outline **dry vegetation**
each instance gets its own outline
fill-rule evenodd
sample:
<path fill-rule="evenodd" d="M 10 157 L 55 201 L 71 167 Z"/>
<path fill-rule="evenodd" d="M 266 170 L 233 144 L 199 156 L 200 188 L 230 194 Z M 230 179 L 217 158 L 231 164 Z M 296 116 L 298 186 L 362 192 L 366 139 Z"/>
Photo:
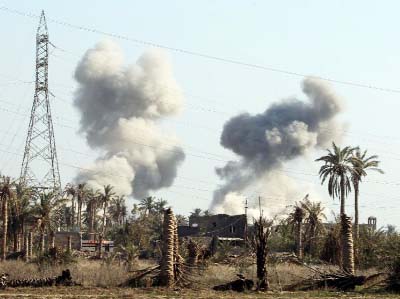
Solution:
<path fill-rule="evenodd" d="M 337 298 L 339 293 L 322 291 L 318 292 L 281 292 L 281 286 L 290 284 L 310 275 L 310 270 L 297 265 L 282 264 L 268 268 L 270 284 L 272 291 L 265 293 L 253 293 L 215 292 L 210 290 L 211 286 L 219 284 L 235 279 L 237 273 L 242 273 L 248 278 L 256 279 L 256 265 L 244 265 L 210 264 L 207 269 L 195 278 L 197 284 L 187 289 L 175 289 L 169 290 L 162 288 L 123 288 L 117 287 L 132 275 L 125 266 L 117 264 L 119 262 L 108 263 L 104 261 L 90 261 L 81 259 L 76 263 L 68 265 L 74 280 L 83 285 L 72 287 L 26 288 L 10 288 L 0 291 L 0 298 L 111 298 Z M 0 272 L 8 272 L 12 278 L 44 277 L 58 275 L 65 266 L 43 266 L 39 268 L 36 264 L 19 261 L 6 261 L 0 264 Z M 385 293 L 381 295 L 369 292 L 365 293 L 358 292 L 339 295 L 344 298 L 394 298 L 397 296 Z M 136 267 L 141 269 L 150 266 L 151 262 L 145 260 L 138 263 Z"/>

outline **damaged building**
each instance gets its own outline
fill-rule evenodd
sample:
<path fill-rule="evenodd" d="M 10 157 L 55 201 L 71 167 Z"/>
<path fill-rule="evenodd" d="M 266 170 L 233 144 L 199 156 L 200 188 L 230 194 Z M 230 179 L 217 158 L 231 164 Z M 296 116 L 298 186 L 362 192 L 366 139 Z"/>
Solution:
<path fill-rule="evenodd" d="M 189 224 L 182 226 L 178 226 L 178 233 L 180 237 L 199 236 L 207 236 L 209 237 L 216 236 L 220 238 L 245 239 L 244 238 L 246 234 L 247 226 L 247 219 L 245 214 L 237 215 L 218 214 L 216 215 L 206 215 L 202 216 L 192 215 L 189 218 Z"/>

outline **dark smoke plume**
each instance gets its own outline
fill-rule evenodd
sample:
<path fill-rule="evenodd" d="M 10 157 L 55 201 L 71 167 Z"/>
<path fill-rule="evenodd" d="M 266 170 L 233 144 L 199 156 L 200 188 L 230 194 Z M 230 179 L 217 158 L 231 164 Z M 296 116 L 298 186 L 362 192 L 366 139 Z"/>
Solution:
<path fill-rule="evenodd" d="M 280 189 L 293 185 L 293 181 L 285 183 L 285 178 L 273 171 L 280 169 L 284 163 L 304 155 L 311 149 L 319 147 L 325 147 L 333 140 L 337 139 L 338 125 L 334 117 L 342 110 L 341 101 L 324 83 L 312 78 L 308 78 L 303 81 L 303 91 L 307 98 L 307 102 L 292 98 L 271 105 L 265 112 L 255 115 L 251 115 L 247 113 L 241 114 L 230 119 L 224 126 L 221 138 L 221 146 L 231 150 L 239 156 L 241 160 L 228 162 L 224 167 L 216 169 L 217 173 L 225 182 L 220 188 L 215 191 L 211 209 L 220 212 L 232 212 L 238 209 L 235 205 L 240 205 L 240 211 L 243 212 L 240 193 L 254 183 L 260 184 L 264 180 L 267 193 L 273 189 L 279 189 L 273 184 L 281 184 Z M 294 192 L 289 191 L 282 195 L 282 199 Z"/>
<path fill-rule="evenodd" d="M 88 50 L 76 68 L 75 77 L 79 85 L 75 95 L 74 103 L 81 114 L 80 130 L 85 136 L 90 147 L 99 150 L 103 153 L 88 170 L 82 170 L 75 179 L 80 182 L 87 181 L 93 188 L 100 188 L 106 184 L 114 185 L 119 194 L 132 195 L 137 198 L 147 196 L 149 191 L 171 186 L 176 176 L 177 170 L 185 156 L 178 140 L 175 136 L 161 132 L 155 121 L 176 114 L 182 109 L 183 95 L 172 74 L 172 68 L 167 58 L 162 52 L 153 50 L 145 53 L 132 65 L 125 65 L 121 49 L 113 42 L 105 41 Z"/>

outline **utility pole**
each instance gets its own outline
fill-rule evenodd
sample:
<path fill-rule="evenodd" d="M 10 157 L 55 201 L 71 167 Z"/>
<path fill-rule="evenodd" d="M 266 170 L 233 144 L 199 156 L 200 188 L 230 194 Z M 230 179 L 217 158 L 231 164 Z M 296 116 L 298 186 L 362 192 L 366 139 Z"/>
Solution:
<path fill-rule="evenodd" d="M 245 204 L 245 222 L 244 235 L 244 239 L 245 247 L 247 247 L 248 231 L 248 214 L 247 216 L 248 208 L 248 201 L 246 197 Z"/>
<path fill-rule="evenodd" d="M 36 78 L 34 98 L 31 113 L 20 176 L 21 183 L 27 186 L 38 189 L 47 189 L 59 193 L 61 192 L 61 184 L 56 149 L 53 126 L 49 99 L 48 80 L 49 37 L 47 27 L 44 11 L 42 11 L 36 37 Z"/>

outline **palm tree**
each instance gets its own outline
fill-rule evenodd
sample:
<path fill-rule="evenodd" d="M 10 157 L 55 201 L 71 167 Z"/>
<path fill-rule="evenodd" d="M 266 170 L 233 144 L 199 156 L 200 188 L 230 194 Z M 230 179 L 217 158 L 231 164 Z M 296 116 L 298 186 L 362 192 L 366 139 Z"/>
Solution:
<path fill-rule="evenodd" d="M 202 210 L 199 208 L 195 208 L 191 213 L 190 217 L 191 216 L 197 217 L 201 215 Z"/>
<path fill-rule="evenodd" d="M 25 186 L 20 183 L 16 185 L 16 197 L 19 203 L 19 211 L 20 215 L 19 219 L 20 223 L 22 237 L 23 236 L 25 235 L 25 226 L 27 222 L 31 222 L 32 220 L 32 201 L 35 196 L 35 192 L 32 188 L 28 187 Z"/>
<path fill-rule="evenodd" d="M 382 174 L 384 173 L 379 167 L 378 155 L 367 156 L 367 152 L 366 150 L 362 152 L 358 147 L 353 153 L 354 160 L 352 160 L 354 171 L 352 175 L 352 181 L 354 189 L 355 211 L 354 221 L 355 227 L 355 236 L 357 241 L 359 237 L 359 186 L 362 180 L 362 178 L 366 176 L 368 170 L 376 171 Z"/>
<path fill-rule="evenodd" d="M 208 210 L 204 210 L 203 213 L 204 216 L 212 216 L 212 213 L 207 209 Z"/>
<path fill-rule="evenodd" d="M 332 145 L 333 149 L 332 151 L 328 149 L 328 154 L 317 159 L 316 161 L 321 161 L 326 164 L 322 165 L 319 171 L 319 175 L 321 179 L 321 184 L 325 184 L 324 183 L 328 177 L 328 189 L 329 195 L 333 198 L 339 197 L 340 203 L 340 214 L 345 214 L 345 199 L 347 195 L 351 190 L 351 178 L 354 172 L 353 163 L 354 159 L 352 155 L 354 148 L 347 146 L 342 149 L 333 142 Z"/>
<path fill-rule="evenodd" d="M 154 204 L 154 209 L 156 213 L 161 214 L 163 213 L 165 208 L 167 207 L 168 203 L 167 201 L 160 198 L 161 199 L 157 199 Z"/>
<path fill-rule="evenodd" d="M 328 154 L 319 158 L 315 161 L 320 161 L 324 162 L 319 171 L 319 175 L 321 179 L 321 185 L 329 178 L 328 183 L 328 191 L 330 196 L 334 198 L 339 196 L 341 205 L 340 207 L 341 229 L 341 236 L 342 240 L 341 245 L 342 249 L 343 269 L 350 274 L 354 275 L 354 257 L 353 242 L 351 232 L 352 228 L 350 218 L 345 213 L 345 199 L 347 195 L 351 190 L 352 181 L 352 177 L 355 171 L 353 165 L 355 159 L 353 155 L 355 148 L 347 146 L 342 149 L 333 142 L 332 145 L 333 149 L 332 151 L 328 149 Z"/>
<path fill-rule="evenodd" d="M 103 188 L 103 193 L 100 193 L 100 195 L 99 199 L 103 206 L 103 215 L 102 232 L 103 237 L 105 232 L 106 226 L 106 214 L 109 203 L 111 202 L 115 194 L 111 185 L 104 185 Z"/>
<path fill-rule="evenodd" d="M 100 205 L 100 198 L 98 193 L 97 192 L 93 192 L 93 190 L 89 190 L 87 194 L 87 200 L 86 211 L 87 209 L 86 216 L 86 221 L 88 226 L 89 236 L 92 241 L 94 238 L 94 231 L 96 220 L 97 211 Z"/>
<path fill-rule="evenodd" d="M 125 196 L 115 196 L 117 197 L 113 198 L 112 202 L 109 208 L 109 214 L 112 219 L 120 226 L 124 223 L 124 220 L 127 214 L 127 209 L 125 203 Z"/>
<path fill-rule="evenodd" d="M 40 252 L 43 253 L 45 249 L 45 236 L 46 232 L 50 233 L 54 232 L 54 226 L 53 211 L 61 204 L 65 202 L 65 199 L 59 197 L 57 193 L 50 192 L 46 193 L 47 192 L 43 192 L 39 194 L 39 201 L 34 205 L 33 209 L 33 213 L 35 214 L 37 221 L 37 227 L 40 233 L 40 245 L 39 243 Z"/>
<path fill-rule="evenodd" d="M 71 225 L 73 229 L 75 225 L 75 200 L 77 195 L 77 191 L 75 186 L 71 184 L 69 184 L 66 186 L 65 193 L 67 196 L 71 196 Z"/>
<path fill-rule="evenodd" d="M 11 177 L 3 177 L 1 178 L 0 187 L 0 199 L 2 202 L 2 216 L 3 222 L 2 251 L 2 257 L 1 255 L 3 262 L 6 258 L 7 250 L 7 242 L 8 226 L 7 228 L 8 220 L 8 201 L 13 197 L 13 193 L 12 189 L 13 187 L 13 183 L 10 178 Z"/>
<path fill-rule="evenodd" d="M 90 189 L 86 188 L 86 183 L 79 183 L 77 187 L 77 197 L 78 211 L 77 220 L 79 227 L 79 231 L 82 231 L 82 207 L 84 203 L 86 203 L 88 195 L 89 195 L 89 190 Z"/>
<path fill-rule="evenodd" d="M 325 231 L 324 226 L 322 220 L 326 220 L 326 216 L 323 212 L 324 208 L 322 207 L 321 202 L 312 202 L 307 198 L 301 202 L 302 209 L 305 211 L 305 217 L 304 221 L 306 224 L 306 233 L 308 241 L 310 255 L 313 256 L 315 255 L 315 247 L 316 249 L 315 243 L 317 238 L 319 234 L 323 233 Z"/>
<path fill-rule="evenodd" d="M 305 213 L 301 204 L 297 203 L 296 203 L 293 210 L 289 215 L 288 219 L 287 220 L 290 225 L 294 228 L 295 232 L 296 250 L 296 254 L 299 259 L 303 259 L 302 228 L 302 223 L 304 219 Z M 308 198 L 308 194 L 307 194 L 305 198 Z"/>
<path fill-rule="evenodd" d="M 31 207 L 30 202 L 33 195 L 33 189 L 26 187 L 21 183 L 17 183 L 15 186 L 15 195 L 11 203 L 10 207 L 11 217 L 10 222 L 14 240 L 14 252 L 19 250 L 18 246 L 21 236 L 25 239 L 25 225 L 26 219 L 30 216 L 31 212 Z"/>
<path fill-rule="evenodd" d="M 141 199 L 139 204 L 139 208 L 144 211 L 145 214 L 149 214 L 153 212 L 155 208 L 155 198 L 150 196 L 147 197 L 142 199 Z"/>

